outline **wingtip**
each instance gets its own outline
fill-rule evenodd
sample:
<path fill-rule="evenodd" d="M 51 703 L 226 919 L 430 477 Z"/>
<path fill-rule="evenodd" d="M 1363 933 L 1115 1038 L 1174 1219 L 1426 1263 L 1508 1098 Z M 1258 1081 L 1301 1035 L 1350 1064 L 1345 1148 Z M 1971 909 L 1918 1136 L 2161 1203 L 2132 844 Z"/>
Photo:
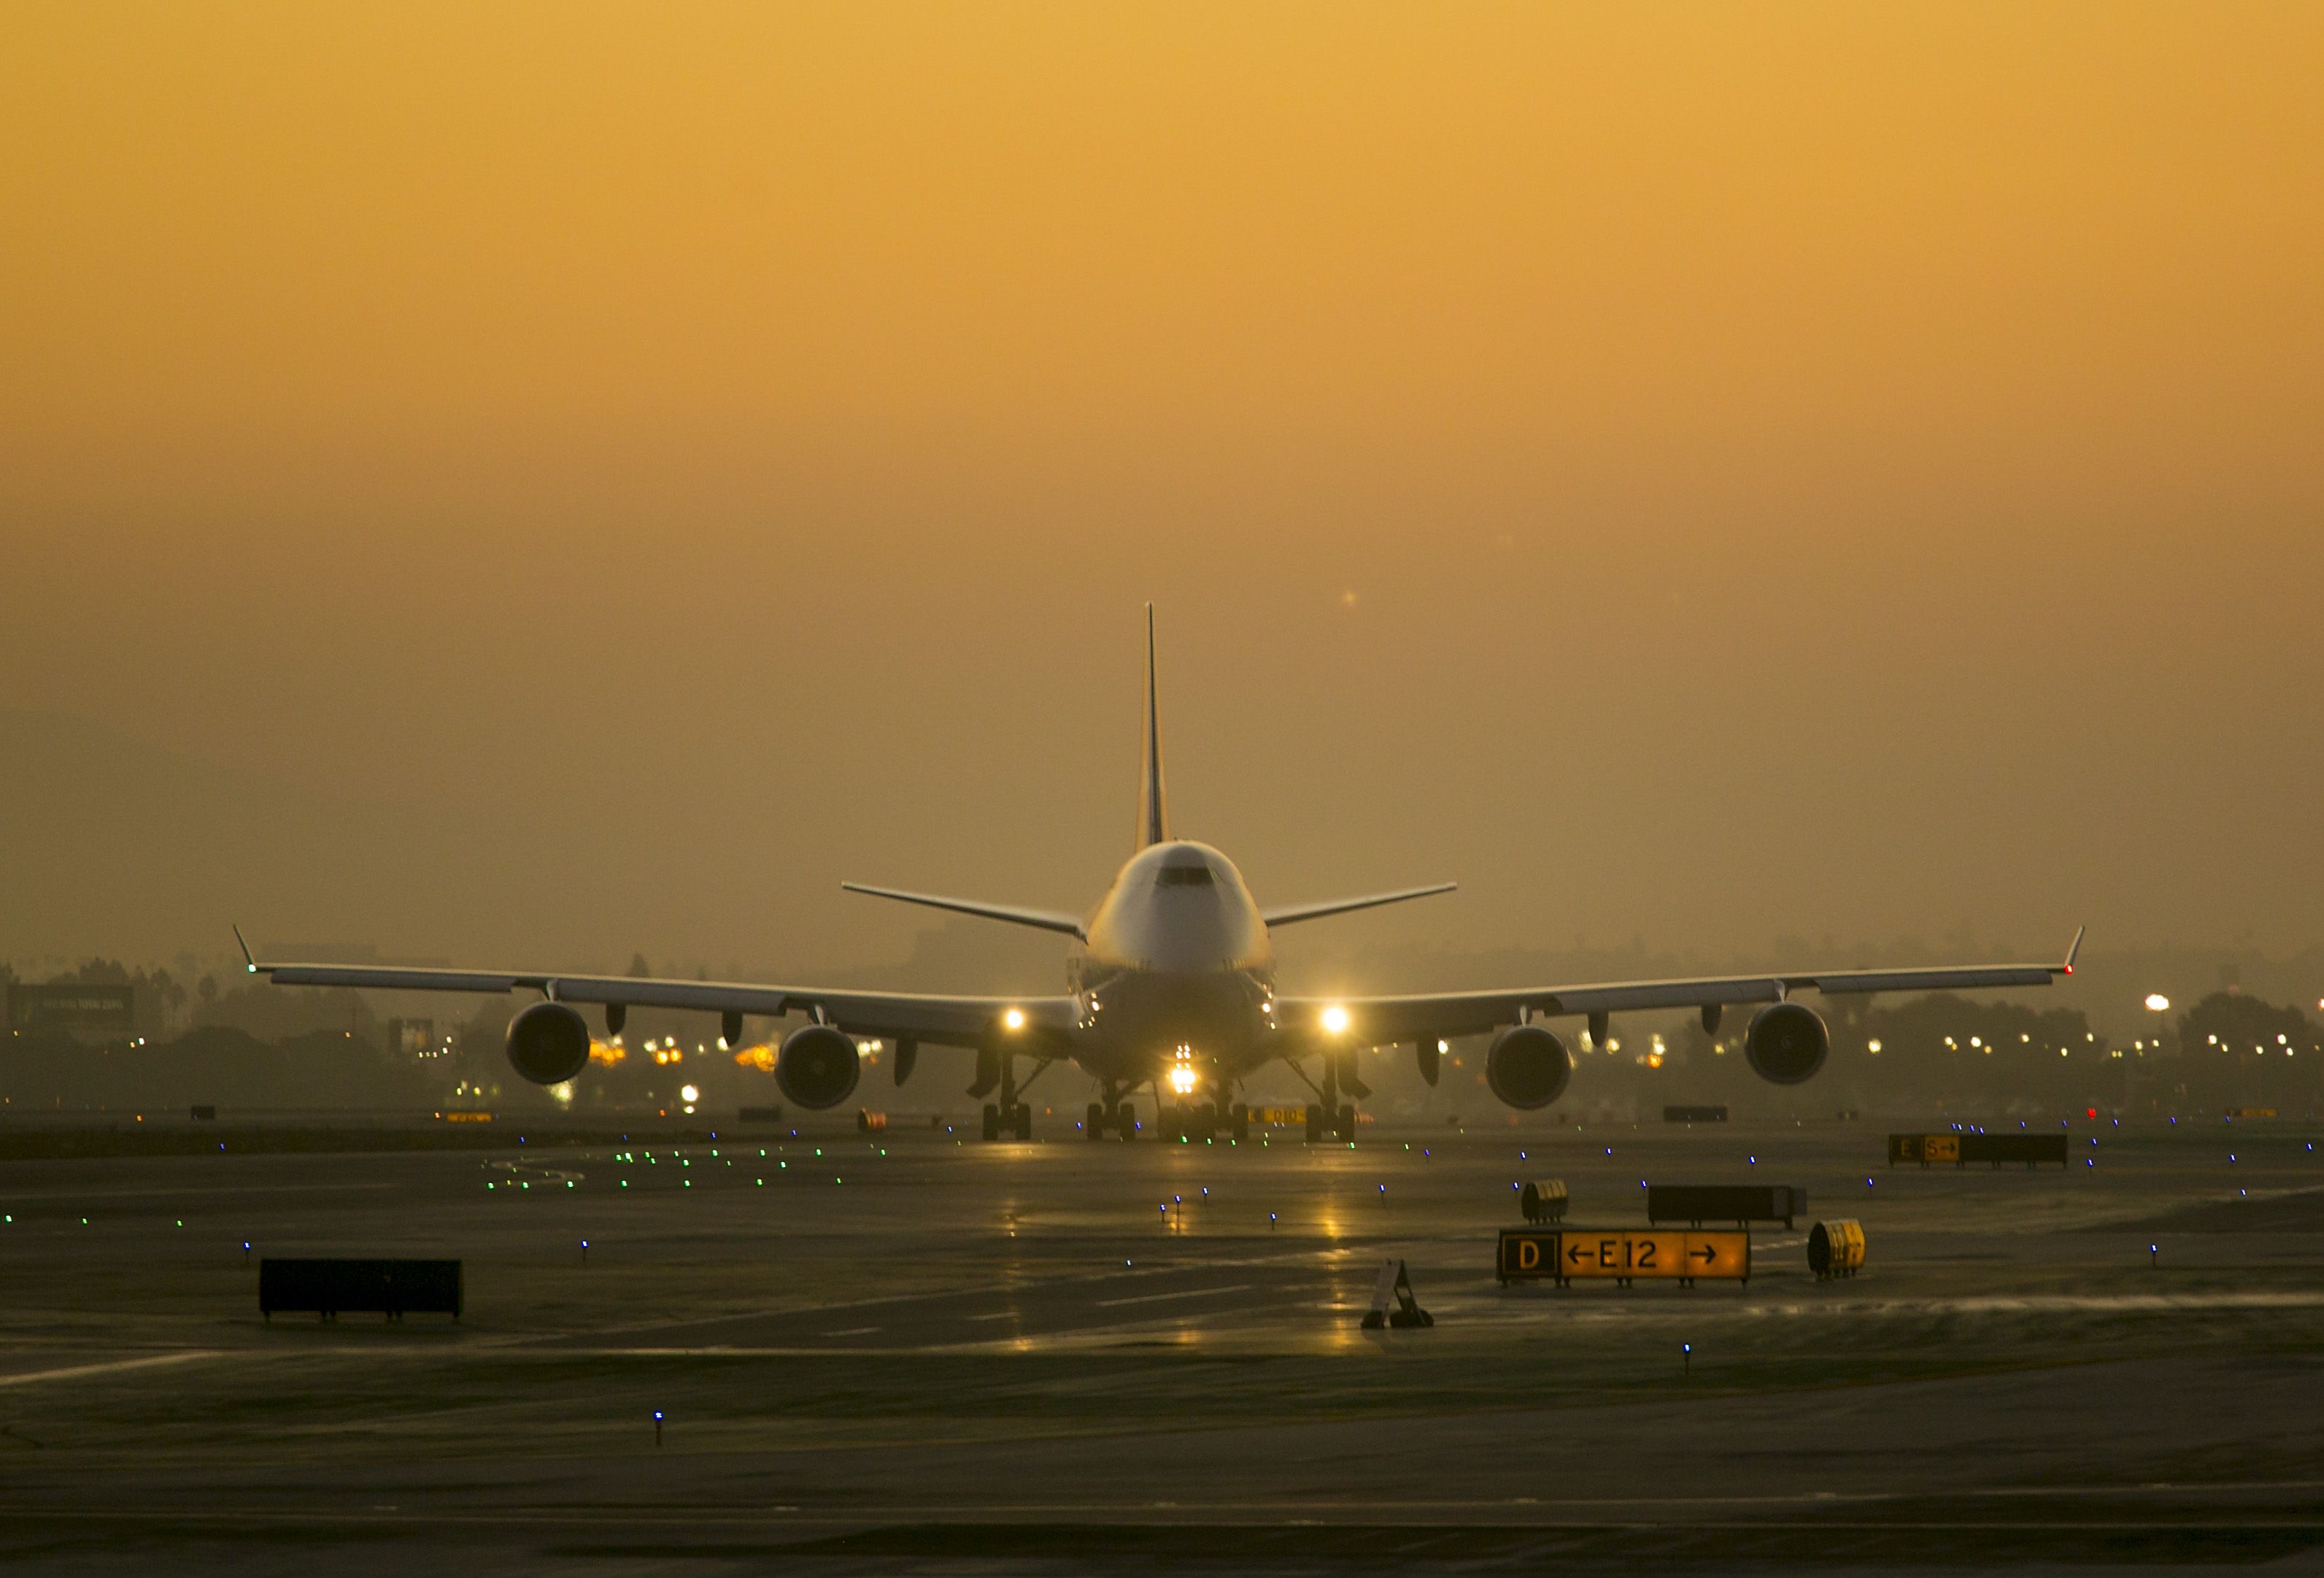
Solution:
<path fill-rule="evenodd" d="M 2061 968 L 2062 973 L 2070 975 L 2073 974 L 2075 963 L 2087 929 L 2086 925 L 2079 926 L 2067 951 Z"/>
<path fill-rule="evenodd" d="M 258 974 L 258 966 L 255 962 L 254 955 L 242 932 L 238 923 L 230 923 L 239 948 L 244 959 L 247 972 L 251 974 Z"/>

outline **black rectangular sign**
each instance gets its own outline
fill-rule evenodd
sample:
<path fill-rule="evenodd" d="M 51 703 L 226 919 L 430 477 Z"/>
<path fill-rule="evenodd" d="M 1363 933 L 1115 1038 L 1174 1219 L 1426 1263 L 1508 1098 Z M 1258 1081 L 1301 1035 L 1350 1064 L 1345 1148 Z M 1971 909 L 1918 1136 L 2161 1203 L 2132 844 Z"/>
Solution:
<path fill-rule="evenodd" d="M 1786 1186 L 1710 1186 L 1652 1185 L 1647 1191 L 1647 1213 L 1650 1223 L 1782 1221 L 1787 1228 L 1807 1208 L 1804 1190 Z"/>
<path fill-rule="evenodd" d="M 2068 1135 L 2061 1131 L 2053 1133 L 1965 1133 L 1960 1136 L 1960 1163 L 1984 1162 L 1997 1166 L 2005 1163 L 2021 1163 L 2029 1167 L 2044 1163 L 2069 1164 Z"/>
<path fill-rule="evenodd" d="M 316 1313 L 328 1318 L 343 1312 L 383 1313 L 393 1319 L 410 1312 L 447 1314 L 458 1318 L 464 1304 L 461 1260 L 380 1259 L 267 1259 L 260 1263 L 260 1301 L 262 1313 L 268 1317 L 279 1311 Z"/>
<path fill-rule="evenodd" d="M 1952 1162 L 1958 1167 L 1978 1161 L 1995 1166 L 2011 1162 L 2032 1166 L 2054 1162 L 2062 1167 L 2069 1164 L 2069 1141 L 2064 1132 L 1987 1134 L 1974 1131 L 1889 1135 L 1889 1163 L 1917 1162 L 1924 1167 L 1935 1162 Z"/>

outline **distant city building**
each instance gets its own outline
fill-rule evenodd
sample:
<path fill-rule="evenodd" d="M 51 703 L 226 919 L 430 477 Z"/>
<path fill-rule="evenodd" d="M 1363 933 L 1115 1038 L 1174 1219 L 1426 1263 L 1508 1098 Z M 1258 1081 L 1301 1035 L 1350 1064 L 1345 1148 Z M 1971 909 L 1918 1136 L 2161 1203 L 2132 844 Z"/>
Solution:
<path fill-rule="evenodd" d="M 14 1032 L 57 1031 L 78 1035 L 112 1036 L 134 1032 L 134 987 L 129 984 L 73 983 L 10 983 L 6 997 L 8 1029 Z"/>
<path fill-rule="evenodd" d="M 454 1049 L 451 1035 L 438 1036 L 434 1020 L 425 1018 L 391 1018 L 383 1024 L 386 1044 L 391 1054 L 425 1060 L 449 1056 Z"/>

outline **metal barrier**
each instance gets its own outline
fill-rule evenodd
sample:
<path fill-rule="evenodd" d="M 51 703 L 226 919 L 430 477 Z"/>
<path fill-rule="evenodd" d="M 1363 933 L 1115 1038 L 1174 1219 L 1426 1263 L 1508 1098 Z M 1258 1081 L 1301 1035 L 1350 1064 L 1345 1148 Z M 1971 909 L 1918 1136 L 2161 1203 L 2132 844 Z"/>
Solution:
<path fill-rule="evenodd" d="M 1819 1280 L 1855 1276 L 1865 1261 L 1866 1241 L 1861 1224 L 1853 1219 L 1815 1223 L 1810 1232 L 1806 1246 L 1809 1266 Z"/>
<path fill-rule="evenodd" d="M 1529 1223 L 1563 1221 L 1568 1205 L 1568 1190 L 1563 1179 L 1525 1183 L 1520 1193 L 1521 1213 Z"/>

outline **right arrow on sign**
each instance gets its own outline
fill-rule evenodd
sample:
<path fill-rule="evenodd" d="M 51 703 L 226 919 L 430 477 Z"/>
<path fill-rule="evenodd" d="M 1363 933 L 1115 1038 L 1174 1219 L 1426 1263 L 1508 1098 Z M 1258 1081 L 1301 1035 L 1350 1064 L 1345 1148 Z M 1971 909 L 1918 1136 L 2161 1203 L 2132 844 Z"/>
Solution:
<path fill-rule="evenodd" d="M 1697 1252 L 1704 1261 L 1707 1266 L 1717 1260 L 1717 1250 L 1707 1244 Z"/>

